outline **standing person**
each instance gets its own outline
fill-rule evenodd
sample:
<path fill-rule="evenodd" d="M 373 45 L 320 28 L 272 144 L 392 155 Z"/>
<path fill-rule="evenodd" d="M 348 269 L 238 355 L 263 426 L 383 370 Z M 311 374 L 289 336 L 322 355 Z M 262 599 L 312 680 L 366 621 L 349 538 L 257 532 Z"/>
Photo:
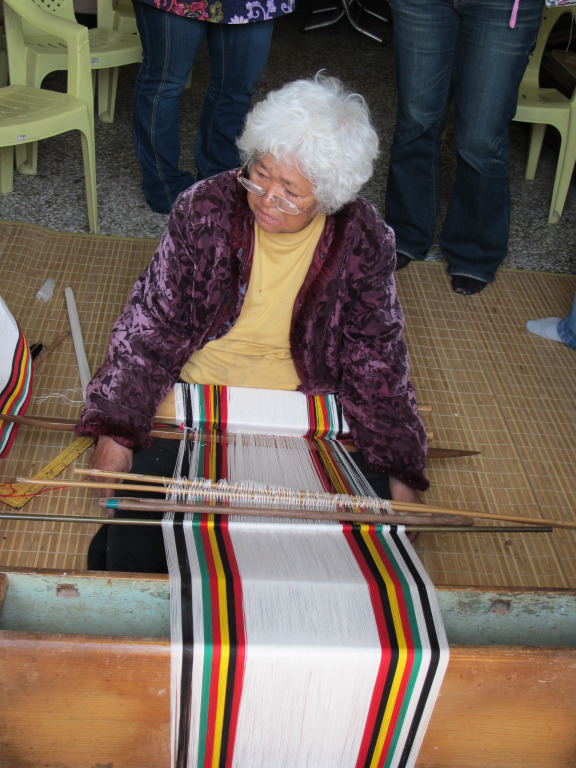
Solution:
<path fill-rule="evenodd" d="M 391 162 L 387 189 L 385 219 L 396 232 L 398 255 L 397 270 L 405 267 L 413 260 L 424 260 L 434 239 L 441 195 L 441 144 L 451 102 L 453 106 L 457 161 L 451 196 L 439 244 L 447 262 L 453 291 L 465 295 L 477 293 L 494 280 L 496 271 L 506 257 L 508 245 L 510 212 L 509 123 L 516 111 L 518 89 L 541 22 L 544 0 L 390 0 L 393 19 L 395 60 L 398 94 L 397 124 L 391 149 Z"/>
<path fill-rule="evenodd" d="M 235 141 L 240 134 L 256 87 L 267 61 L 275 17 L 291 13 L 295 0 L 262 3 L 245 0 L 218 0 L 211 4 L 205 0 L 186 2 L 171 0 L 132 0 L 143 50 L 143 60 L 135 84 L 133 102 L 133 141 L 143 174 L 143 192 L 151 208 L 156 212 L 168 213 L 178 195 L 195 182 L 192 172 L 179 169 L 181 146 L 179 121 L 181 100 L 201 44 L 205 39 L 208 46 L 210 73 L 208 84 L 192 79 L 192 88 L 207 87 L 205 99 L 197 128 L 195 154 L 198 180 L 238 166 L 239 157 Z"/>

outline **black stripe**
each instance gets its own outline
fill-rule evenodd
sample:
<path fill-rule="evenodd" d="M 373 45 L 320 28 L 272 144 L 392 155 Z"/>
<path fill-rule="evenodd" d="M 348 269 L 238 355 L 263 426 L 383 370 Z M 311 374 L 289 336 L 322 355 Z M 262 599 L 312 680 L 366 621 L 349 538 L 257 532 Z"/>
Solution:
<path fill-rule="evenodd" d="M 344 422 L 343 409 L 339 397 L 336 395 L 334 395 L 334 401 L 335 399 L 337 418 L 338 426 L 336 435 L 336 439 L 342 438 L 344 431 Z"/>
<path fill-rule="evenodd" d="M 189 428 L 193 428 L 193 413 L 191 399 L 191 387 L 189 383 L 182 382 L 183 391 L 184 409 L 184 425 Z"/>
<path fill-rule="evenodd" d="M 396 631 L 385 582 L 366 544 L 359 525 L 354 524 L 352 531 L 353 536 L 359 547 L 377 586 L 384 614 L 388 636 L 390 641 L 390 664 L 384 685 L 381 699 L 379 703 L 374 727 L 372 732 L 364 765 L 369 766 L 373 759 L 378 737 L 382 724 L 392 685 L 398 664 L 399 650 Z"/>
<path fill-rule="evenodd" d="M 407 764 L 417 731 L 422 719 L 424 709 L 439 665 L 440 655 L 440 647 L 427 588 L 398 534 L 396 526 L 391 526 L 391 535 L 400 552 L 403 559 L 415 583 L 418 590 L 431 649 L 431 659 L 422 690 L 410 727 L 408 735 L 398 767 L 402 768 Z"/>
<path fill-rule="evenodd" d="M 237 619 L 235 607 L 234 594 L 233 574 L 224 540 L 222 520 L 218 519 L 215 523 L 214 531 L 225 576 L 226 600 L 228 615 L 229 639 L 229 646 L 230 658 L 226 681 L 220 757 L 219 762 L 219 768 L 225 768 L 230 746 L 230 732 L 233 700 L 237 668 L 237 654 L 238 640 L 236 623 Z"/>

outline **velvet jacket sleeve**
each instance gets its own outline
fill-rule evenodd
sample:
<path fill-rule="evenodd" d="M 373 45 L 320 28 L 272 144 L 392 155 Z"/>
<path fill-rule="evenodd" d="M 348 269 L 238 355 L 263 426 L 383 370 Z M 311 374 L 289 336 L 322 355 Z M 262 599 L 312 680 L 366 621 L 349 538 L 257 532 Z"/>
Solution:
<path fill-rule="evenodd" d="M 361 198 L 331 219 L 325 230 L 325 239 L 320 244 L 320 266 L 316 276 L 305 292 L 302 303 L 302 323 L 294 326 L 293 340 L 296 346 L 301 342 L 297 357 L 301 358 L 312 375 L 304 384 L 304 389 L 329 390 L 333 381 L 351 430 L 353 442 L 364 454 L 371 468 L 389 475 L 418 490 L 425 490 L 430 486 L 425 474 L 426 438 L 425 431 L 417 410 L 415 391 L 409 380 L 409 359 L 403 333 L 404 316 L 396 294 L 394 271 L 396 261 L 394 234 L 371 205 Z M 314 343 L 309 343 L 312 336 L 306 324 L 310 319 L 317 331 Z"/>
<path fill-rule="evenodd" d="M 184 364 L 195 349 L 201 347 L 224 319 L 229 323 L 237 289 L 231 267 L 232 222 L 235 216 L 234 197 L 226 187 L 234 182 L 228 173 L 217 178 L 219 183 L 201 182 L 180 196 L 171 214 L 166 232 L 149 266 L 136 282 L 124 310 L 114 325 L 106 358 L 87 389 L 87 402 L 77 434 L 93 436 L 110 435 L 119 443 L 131 448 L 149 444 L 148 432 L 157 407 L 177 379 Z"/>

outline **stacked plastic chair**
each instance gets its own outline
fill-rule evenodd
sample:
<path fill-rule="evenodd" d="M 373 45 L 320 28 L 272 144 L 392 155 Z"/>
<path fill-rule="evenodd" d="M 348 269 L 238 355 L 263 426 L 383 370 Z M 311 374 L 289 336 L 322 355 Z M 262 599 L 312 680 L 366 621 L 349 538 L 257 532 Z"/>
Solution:
<path fill-rule="evenodd" d="M 92 232 L 98 233 L 95 161 L 94 112 L 91 79 L 91 61 L 88 31 L 85 27 L 38 7 L 33 0 L 4 0 L 4 12 L 11 85 L 0 88 L 0 193 L 10 193 L 13 187 L 14 147 L 24 148 L 43 139 L 73 130 L 81 131 L 89 225 Z M 24 34 L 24 24 L 42 34 L 51 36 L 63 47 L 68 78 L 67 91 L 62 93 L 28 85 L 28 50 Z"/>
<path fill-rule="evenodd" d="M 555 88 L 541 88 L 539 79 L 540 67 L 550 33 L 564 14 L 570 14 L 576 20 L 576 6 L 564 6 L 545 8 L 535 48 L 531 56 L 519 90 L 517 111 L 514 120 L 531 123 L 529 151 L 525 178 L 533 180 L 535 176 L 547 125 L 553 126 L 559 132 L 561 142 L 548 222 L 557 223 L 561 218 L 576 160 L 576 88 L 570 99 Z"/>

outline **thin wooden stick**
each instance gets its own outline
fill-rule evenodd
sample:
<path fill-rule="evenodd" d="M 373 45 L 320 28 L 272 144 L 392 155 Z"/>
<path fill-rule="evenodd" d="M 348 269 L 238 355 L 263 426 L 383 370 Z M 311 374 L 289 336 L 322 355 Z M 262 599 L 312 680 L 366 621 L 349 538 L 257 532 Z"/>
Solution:
<path fill-rule="evenodd" d="M 71 335 L 71 331 L 67 330 L 54 339 L 52 343 L 46 346 L 34 360 L 34 369 L 37 370 L 46 360 L 49 355 L 67 338 Z"/>
<path fill-rule="evenodd" d="M 536 518 L 506 515 L 484 512 L 473 512 L 456 509 L 450 509 L 424 504 L 416 504 L 392 500 L 388 502 L 394 512 L 421 514 L 434 514 L 473 519 L 485 519 L 531 525 L 548 526 L 576 530 L 576 522 L 543 518 Z M 160 488 L 159 484 L 165 482 L 163 478 L 156 478 L 153 482 L 159 485 L 143 485 L 124 483 L 108 483 L 85 481 L 42 481 L 18 477 L 16 482 L 35 484 L 50 487 L 85 487 L 112 490 L 136 490 L 141 492 L 160 493 L 165 492 L 165 487 Z M 350 506 L 367 506 L 373 508 L 385 508 L 386 500 L 350 496 Z M 222 495 L 226 493 L 226 488 L 215 483 L 205 488 L 194 488 L 198 496 L 208 495 L 212 492 Z M 123 473 L 114 473 L 116 477 L 124 476 L 129 479 L 133 479 L 139 476 Z M 99 470 L 88 470 L 92 476 L 98 476 Z M 280 493 L 284 490 L 294 492 L 290 489 L 276 489 Z M 306 494 L 302 492 L 295 492 L 301 494 L 304 502 Z M 345 496 L 339 495 L 339 499 L 344 503 Z M 322 494 L 311 494 L 319 498 Z M 323 494 L 327 497 L 336 495 L 330 494 Z"/>
<path fill-rule="evenodd" d="M 126 525 L 159 526 L 163 523 L 161 519 L 112 517 L 67 515 L 39 514 L 17 512 L 13 513 L 0 512 L 0 519 L 13 520 L 23 520 L 43 522 L 72 523 L 80 523 L 104 525 Z M 515 526 L 473 526 L 405 525 L 406 532 L 479 533 L 550 533 L 554 530 L 549 527 Z M 393 524 L 400 524 L 396 518 Z"/>
<path fill-rule="evenodd" d="M 44 428 L 59 431 L 73 431 L 77 425 L 75 421 L 63 419 L 11 414 L 0 414 L 0 420 L 38 428 Z M 183 430 L 175 426 L 153 426 L 148 435 L 153 438 L 174 439 L 181 440 L 185 438 L 190 441 L 197 439 L 199 434 L 191 430 Z M 456 448 L 434 447 L 428 446 L 427 458 L 456 458 L 480 455 L 478 451 Z M 229 441 L 235 438 L 229 435 L 222 435 L 214 436 L 203 432 L 200 439 L 207 441 Z M 357 452 L 356 447 L 349 443 L 342 444 L 350 452 Z"/>
<path fill-rule="evenodd" d="M 219 515 L 246 516 L 314 520 L 341 522 L 352 522 L 386 524 L 406 524 L 417 525 L 421 523 L 435 524 L 440 526 L 444 524 L 454 524 L 455 518 L 447 516 L 424 514 L 387 514 L 383 512 L 359 512 L 340 510 L 324 510 L 256 507 L 220 506 L 205 504 L 175 504 L 165 499 L 142 499 L 122 497 L 99 500 L 100 505 L 109 510 L 125 510 L 165 512 L 170 511 L 214 514 Z M 472 527 L 467 521 L 460 521 L 459 526 Z"/>
<path fill-rule="evenodd" d="M 245 510 L 242 514 L 256 514 L 271 502 L 277 504 L 273 511 L 277 515 L 289 516 L 293 512 L 312 514 L 316 517 L 331 519 L 329 515 L 334 513 L 333 519 L 343 519 L 342 514 L 352 514 L 352 519 L 360 520 L 358 512 L 343 512 L 342 507 L 356 508 L 361 507 L 375 511 L 365 513 L 373 519 L 376 514 L 381 521 L 381 515 L 386 513 L 392 516 L 396 513 L 411 514 L 421 517 L 425 515 L 449 515 L 454 523 L 460 525 L 469 525 L 468 518 L 464 518 L 455 511 L 418 504 L 411 504 L 369 497 L 350 496 L 320 492 L 302 492 L 284 488 L 248 488 L 244 491 L 234 486 L 206 482 L 194 488 L 193 481 L 181 481 L 181 488 L 199 497 L 209 498 L 215 501 L 244 501 L 238 494 L 252 494 L 257 506 L 249 507 L 250 513 Z M 153 485 L 126 483 L 107 483 L 95 481 L 36 480 L 18 477 L 17 481 L 25 484 L 32 483 L 46 487 L 85 488 L 131 491 L 160 494 L 165 493 L 168 489 L 164 484 L 164 479 L 153 476 L 140 476 L 152 478 Z M 162 499 L 152 501 L 159 506 L 165 503 L 171 505 L 172 509 L 180 504 Z M 277 494 L 273 502 L 265 499 L 266 491 Z M 117 476 L 135 480 L 136 475 L 112 473 Z M 306 504 L 317 505 L 317 509 L 306 509 Z M 293 509 L 300 504 L 304 505 L 303 509 Z M 95 476 L 99 473 L 94 469 Z M 210 511 L 209 505 L 206 511 Z"/>

